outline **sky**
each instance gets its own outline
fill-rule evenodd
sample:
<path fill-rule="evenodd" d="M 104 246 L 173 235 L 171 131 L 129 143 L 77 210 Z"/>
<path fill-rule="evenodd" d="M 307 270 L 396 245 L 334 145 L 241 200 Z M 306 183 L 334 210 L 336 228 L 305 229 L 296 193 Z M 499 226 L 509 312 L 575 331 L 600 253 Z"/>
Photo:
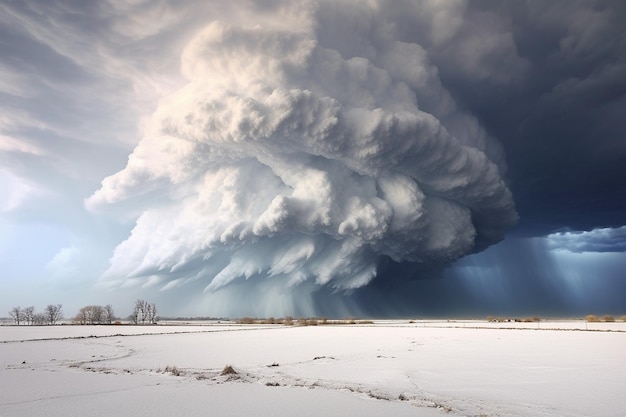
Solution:
<path fill-rule="evenodd" d="M 625 314 L 626 308 L 626 32 L 626 4 L 616 1 L 240 1 L 71 1 L 22 2 L 0 0 L 0 316 L 16 306 L 63 304 L 67 318 L 87 304 L 111 304 L 121 318 L 129 314 L 136 298 L 154 302 L 162 316 L 440 316 Z"/>

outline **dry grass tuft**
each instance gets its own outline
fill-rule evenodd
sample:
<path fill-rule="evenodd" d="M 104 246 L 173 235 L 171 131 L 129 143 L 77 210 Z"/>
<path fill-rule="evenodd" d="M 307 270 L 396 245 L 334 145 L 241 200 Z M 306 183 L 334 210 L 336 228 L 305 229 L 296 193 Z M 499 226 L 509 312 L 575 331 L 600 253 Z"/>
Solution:
<path fill-rule="evenodd" d="M 588 322 L 598 322 L 601 320 L 596 316 L 591 314 L 586 316 L 585 319 Z"/>
<path fill-rule="evenodd" d="M 620 317 L 620 321 L 625 322 L 626 322 L 626 315 Z"/>
<path fill-rule="evenodd" d="M 226 366 L 225 366 L 221 373 L 222 376 L 233 375 L 238 375 L 238 373 L 234 370 L 232 366 L 228 365 Z"/>
<path fill-rule="evenodd" d="M 533 322 L 540 322 L 541 320 L 541 318 L 536 316 L 531 316 L 533 317 L 526 317 L 515 321 L 526 322 L 524 323 Z"/>
<path fill-rule="evenodd" d="M 253 318 L 249 317 L 244 317 L 237 320 L 238 324 L 257 324 L 257 320 Z"/>
<path fill-rule="evenodd" d="M 615 318 L 613 316 L 609 315 L 605 315 L 600 319 L 604 322 L 615 322 Z"/>
<path fill-rule="evenodd" d="M 182 370 L 180 370 L 175 366 L 171 365 L 167 365 L 169 366 L 166 366 L 163 372 L 165 373 L 169 373 L 175 376 L 182 376 L 186 373 Z"/>

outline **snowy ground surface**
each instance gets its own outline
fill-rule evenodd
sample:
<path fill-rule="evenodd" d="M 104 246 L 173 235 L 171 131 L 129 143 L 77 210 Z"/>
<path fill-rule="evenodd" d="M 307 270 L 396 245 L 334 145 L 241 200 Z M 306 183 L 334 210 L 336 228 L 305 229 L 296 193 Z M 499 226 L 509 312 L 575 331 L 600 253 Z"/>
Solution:
<path fill-rule="evenodd" d="M 543 322 L 523 323 L 377 321 L 371 325 L 349 325 L 296 327 L 278 326 L 243 326 L 220 323 L 192 326 L 62 326 L 32 327 L 0 326 L 0 417 L 25 416 L 291 416 L 604 416 L 626 417 L 626 323 Z M 237 375 L 220 375 L 226 365 L 232 365 Z"/>

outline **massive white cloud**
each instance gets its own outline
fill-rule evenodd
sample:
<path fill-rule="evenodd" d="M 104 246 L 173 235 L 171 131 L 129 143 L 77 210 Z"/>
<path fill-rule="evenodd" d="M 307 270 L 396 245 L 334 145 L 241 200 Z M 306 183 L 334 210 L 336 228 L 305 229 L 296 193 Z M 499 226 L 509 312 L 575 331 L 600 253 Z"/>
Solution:
<path fill-rule="evenodd" d="M 472 116 L 460 110 L 442 84 L 424 46 L 401 38 L 387 3 L 309 2 L 276 8 L 274 19 L 264 18 L 252 25 L 250 17 L 211 21 L 183 48 L 181 70 L 188 82 L 183 88 L 162 99 L 125 169 L 103 180 L 102 185 L 85 203 L 93 211 L 120 204 L 137 210 L 137 222 L 130 236 L 115 249 L 106 278 L 114 282 L 159 282 L 167 288 L 202 279 L 207 290 L 215 290 L 241 279 L 264 277 L 289 285 L 311 282 L 340 289 L 359 288 L 373 279 L 380 256 L 387 256 L 398 262 L 447 263 L 499 239 L 517 219 L 512 197 L 502 177 L 505 166 L 501 149 Z M 406 6 L 441 19 L 457 12 L 425 4 Z M 435 30 L 423 42 L 443 42 L 450 34 Z M 339 22 L 336 17 L 349 14 L 355 17 Z"/>

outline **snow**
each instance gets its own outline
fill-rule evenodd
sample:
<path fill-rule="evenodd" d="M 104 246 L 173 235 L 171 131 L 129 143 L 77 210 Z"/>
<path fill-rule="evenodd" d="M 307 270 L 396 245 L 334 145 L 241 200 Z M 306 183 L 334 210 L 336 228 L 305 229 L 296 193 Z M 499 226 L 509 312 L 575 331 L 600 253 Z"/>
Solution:
<path fill-rule="evenodd" d="M 477 321 L 397 321 L 378 321 L 371 325 L 279 326 L 242 326 L 222 323 L 182 326 L 0 326 L 0 417 L 81 415 L 96 416 L 346 416 L 350 415 L 369 416 L 626 416 L 626 399 L 623 395 L 623 379 L 626 374 L 626 323 L 593 323 L 557 321 L 534 323 L 489 323 Z M 231 365 L 238 375 L 220 375 L 225 365 Z"/>

